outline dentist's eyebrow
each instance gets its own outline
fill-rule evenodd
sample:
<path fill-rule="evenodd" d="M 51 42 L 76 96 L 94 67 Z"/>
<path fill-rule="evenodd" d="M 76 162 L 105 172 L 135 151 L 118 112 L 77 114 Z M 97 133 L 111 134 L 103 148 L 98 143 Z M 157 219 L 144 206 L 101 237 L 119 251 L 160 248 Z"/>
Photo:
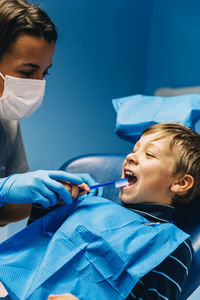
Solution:
<path fill-rule="evenodd" d="M 36 64 L 30 63 L 23 63 L 22 66 L 27 66 L 31 67 L 35 69 L 40 69 L 40 66 Z M 52 64 L 50 65 L 46 68 L 47 70 L 52 67 Z"/>

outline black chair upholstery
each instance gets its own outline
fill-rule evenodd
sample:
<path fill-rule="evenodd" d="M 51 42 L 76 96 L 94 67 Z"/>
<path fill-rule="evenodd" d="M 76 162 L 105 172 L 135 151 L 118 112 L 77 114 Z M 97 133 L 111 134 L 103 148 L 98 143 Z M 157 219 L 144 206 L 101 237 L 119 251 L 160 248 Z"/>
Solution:
<path fill-rule="evenodd" d="M 89 173 L 97 182 L 101 183 L 121 178 L 121 169 L 122 163 L 125 157 L 125 154 L 92 154 L 90 155 L 85 155 L 74 158 L 64 163 L 60 169 L 68 172 L 77 173 Z M 188 279 L 182 292 L 181 300 L 187 299 L 195 290 L 200 284 L 200 220 L 199 216 L 200 206 L 200 199 L 196 199 L 196 200 L 185 208 L 181 208 L 175 216 L 175 223 L 186 232 L 190 234 L 192 243 L 194 250 L 194 259 L 189 275 Z M 120 200 L 118 198 L 118 190 L 111 186 L 109 186 L 104 189 L 104 197 L 116 202 L 120 203 Z"/>

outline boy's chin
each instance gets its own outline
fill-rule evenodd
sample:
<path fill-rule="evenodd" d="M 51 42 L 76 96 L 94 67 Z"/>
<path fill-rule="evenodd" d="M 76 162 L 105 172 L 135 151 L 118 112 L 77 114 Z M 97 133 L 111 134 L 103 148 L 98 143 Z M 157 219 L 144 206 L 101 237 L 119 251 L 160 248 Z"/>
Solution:
<path fill-rule="evenodd" d="M 123 194 L 120 190 L 119 194 L 119 198 L 122 202 L 126 204 L 131 203 L 135 203 L 135 200 L 130 197 L 130 195 L 128 195 L 124 193 Z"/>

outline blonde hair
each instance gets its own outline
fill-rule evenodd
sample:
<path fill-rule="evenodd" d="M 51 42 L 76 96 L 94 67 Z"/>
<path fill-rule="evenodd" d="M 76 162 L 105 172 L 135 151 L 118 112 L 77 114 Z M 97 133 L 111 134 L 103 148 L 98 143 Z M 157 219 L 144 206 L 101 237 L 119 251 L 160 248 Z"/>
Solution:
<path fill-rule="evenodd" d="M 157 138 L 159 139 L 167 137 L 170 139 L 170 144 L 169 146 L 171 150 L 176 148 L 177 149 L 174 168 L 171 175 L 181 175 L 188 174 L 194 177 L 194 186 L 188 192 L 185 196 L 178 196 L 177 194 L 173 200 L 174 204 L 183 203 L 187 203 L 196 197 L 200 195 L 200 135 L 196 132 L 194 130 L 190 129 L 179 123 L 171 122 L 165 123 L 159 123 L 151 126 L 147 128 L 143 131 L 142 135 L 147 135 L 155 133 L 160 133 Z"/>

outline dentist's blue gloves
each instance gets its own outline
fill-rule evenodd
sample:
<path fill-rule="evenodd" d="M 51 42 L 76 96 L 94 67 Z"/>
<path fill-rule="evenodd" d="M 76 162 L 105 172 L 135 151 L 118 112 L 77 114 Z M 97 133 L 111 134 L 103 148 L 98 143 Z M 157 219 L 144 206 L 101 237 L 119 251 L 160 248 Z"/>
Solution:
<path fill-rule="evenodd" d="M 99 183 L 95 181 L 89 174 L 85 173 L 75 173 L 75 175 L 79 176 L 83 181 L 84 182 L 89 186 L 97 185 Z M 103 187 L 101 187 L 97 189 L 93 189 L 87 194 L 79 197 L 79 200 L 83 200 L 85 197 L 90 196 L 97 196 L 101 197 L 103 194 Z"/>
<path fill-rule="evenodd" d="M 58 198 L 59 197 L 67 203 L 70 204 L 72 203 L 72 199 L 70 194 L 67 190 L 62 183 L 58 182 L 58 180 L 72 182 L 70 183 L 78 185 L 86 182 L 89 186 L 91 181 L 93 182 L 92 178 L 86 174 L 80 176 L 62 171 L 54 171 L 38 170 L 40 171 L 31 172 L 20 174 L 12 175 L 6 178 L 0 179 L 0 204 L 17 203 L 38 203 L 45 207 L 53 206 L 57 204 Z"/>

